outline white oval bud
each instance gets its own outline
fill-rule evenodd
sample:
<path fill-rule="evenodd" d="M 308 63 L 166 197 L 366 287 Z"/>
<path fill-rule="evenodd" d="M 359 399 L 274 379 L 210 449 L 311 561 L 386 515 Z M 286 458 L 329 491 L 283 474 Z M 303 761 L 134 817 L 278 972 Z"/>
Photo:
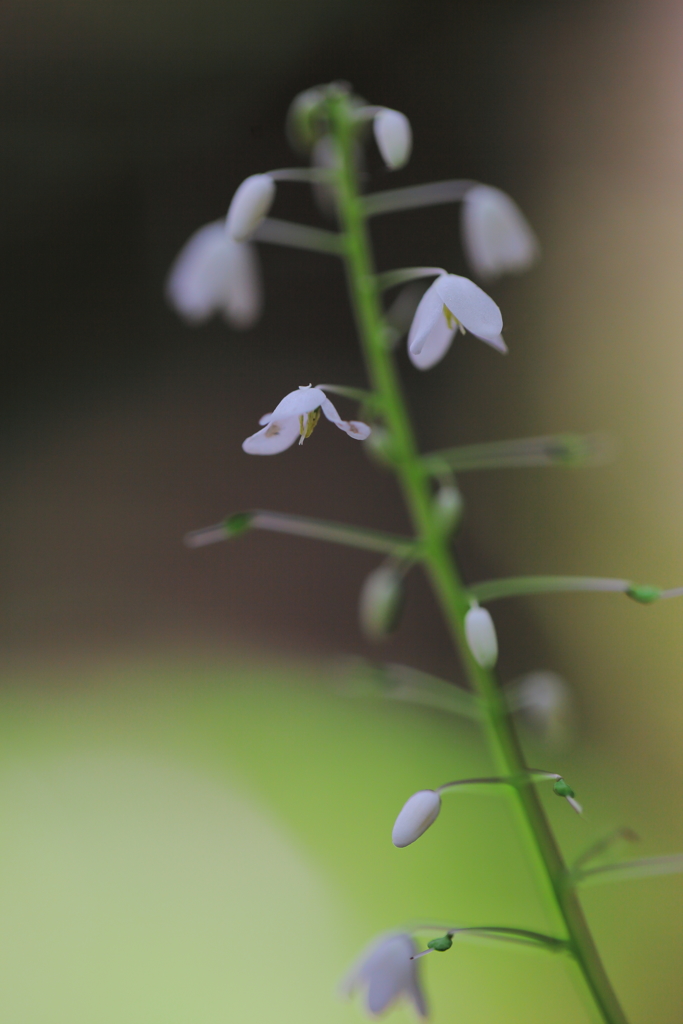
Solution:
<path fill-rule="evenodd" d="M 403 113 L 393 110 L 384 108 L 378 112 L 373 121 L 373 129 L 376 142 L 386 166 L 393 170 L 399 169 L 406 164 L 410 156 L 412 147 L 412 132 L 410 123 Z"/>
<path fill-rule="evenodd" d="M 228 211 L 226 221 L 226 230 L 229 236 L 236 241 L 244 241 L 253 233 L 269 211 L 275 196 L 276 187 L 272 178 L 265 174 L 255 174 L 244 180 L 235 192 Z"/>
<path fill-rule="evenodd" d="M 434 511 L 440 528 L 445 532 L 449 532 L 454 529 L 459 522 L 463 511 L 463 500 L 460 492 L 454 485 L 441 485 L 434 498 Z"/>
<path fill-rule="evenodd" d="M 359 617 L 361 626 L 366 634 L 372 639 L 381 639 L 396 628 L 402 610 L 404 593 L 402 574 L 391 564 L 384 564 L 369 574 L 363 584 L 359 600 Z"/>
<path fill-rule="evenodd" d="M 412 795 L 404 805 L 395 822 L 392 833 L 392 843 L 399 848 L 403 848 L 411 844 L 421 836 L 435 821 L 441 809 L 441 799 L 439 793 L 433 790 L 422 790 Z"/>
<path fill-rule="evenodd" d="M 481 667 L 488 668 L 493 668 L 496 664 L 498 653 L 498 643 L 494 623 L 488 611 L 480 607 L 476 606 L 469 609 L 466 615 L 464 624 L 467 643 L 474 658 Z"/>
<path fill-rule="evenodd" d="M 462 206 L 462 229 L 465 252 L 470 264 L 481 278 L 491 279 L 505 273 L 518 273 L 526 270 L 538 259 L 539 245 L 531 228 L 519 207 L 505 192 L 491 186 L 476 185 L 466 193 Z"/>

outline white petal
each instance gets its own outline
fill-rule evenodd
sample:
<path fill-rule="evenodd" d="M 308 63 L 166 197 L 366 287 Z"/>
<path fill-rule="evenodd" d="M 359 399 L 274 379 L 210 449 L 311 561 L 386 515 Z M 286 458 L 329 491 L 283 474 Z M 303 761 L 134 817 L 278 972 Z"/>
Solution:
<path fill-rule="evenodd" d="M 440 361 L 449 349 L 455 335 L 457 328 L 449 326 L 444 313 L 444 303 L 436 288 L 436 280 L 426 291 L 419 304 L 408 335 L 408 352 L 411 362 L 419 369 L 426 370 Z"/>
<path fill-rule="evenodd" d="M 273 416 L 273 412 L 265 414 L 259 419 L 259 425 L 264 426 L 269 424 Z"/>
<path fill-rule="evenodd" d="M 366 424 L 360 421 L 346 421 L 342 420 L 336 408 L 326 396 L 321 404 L 322 411 L 326 418 L 354 439 L 363 440 L 367 439 L 371 432 L 371 428 Z"/>
<path fill-rule="evenodd" d="M 501 333 L 503 325 L 501 312 L 498 306 L 482 289 L 469 279 L 456 275 L 449 274 L 438 277 L 433 286 L 445 305 L 466 330 L 503 352 L 507 351 Z"/>
<path fill-rule="evenodd" d="M 236 191 L 229 208 L 226 221 L 226 232 L 236 241 L 243 241 L 251 235 L 266 215 L 274 200 L 276 187 L 274 181 L 269 175 L 257 174 L 249 177 L 243 181 Z"/>
<path fill-rule="evenodd" d="M 276 407 L 272 414 L 271 421 L 291 417 L 297 417 L 313 411 L 329 401 L 320 389 L 312 387 L 302 387 L 285 396 Z"/>
<path fill-rule="evenodd" d="M 537 239 L 517 204 L 504 191 L 485 185 L 477 185 L 466 193 L 462 207 L 462 223 L 463 243 L 469 261 L 476 273 L 483 278 L 492 278 L 507 272 L 520 272 L 529 268 L 538 257 L 539 249 Z"/>
<path fill-rule="evenodd" d="M 223 292 L 222 311 L 224 318 L 236 329 L 245 329 L 253 325 L 262 313 L 263 299 L 260 269 L 256 249 L 252 244 L 236 242 L 226 236 L 229 247 L 229 264 Z"/>
<path fill-rule="evenodd" d="M 247 438 L 242 445 L 243 450 L 248 454 L 257 455 L 272 455 L 280 453 L 293 445 L 300 435 L 298 417 L 291 417 L 280 420 L 272 418 L 269 423 L 256 433 Z"/>
<path fill-rule="evenodd" d="M 432 790 L 421 790 L 411 796 L 402 809 L 395 822 L 392 833 L 392 843 L 399 848 L 404 848 L 418 839 L 431 825 L 439 814 L 441 806 L 441 799 L 439 794 Z"/>
<path fill-rule="evenodd" d="M 417 961 L 411 959 L 418 950 L 410 935 L 393 933 L 374 943 L 362 956 L 342 985 L 342 991 L 349 995 L 357 986 L 367 985 L 366 1007 L 374 1017 L 389 1008 L 402 994 L 408 997 L 422 1017 L 427 1017 L 426 1003 L 419 984 Z"/>
<path fill-rule="evenodd" d="M 495 666 L 498 654 L 497 638 L 494 623 L 488 611 L 480 607 L 472 607 L 466 614 L 464 624 L 467 643 L 474 658 L 481 667 L 490 668 Z"/>
<path fill-rule="evenodd" d="M 378 148 L 387 167 L 394 170 L 404 166 L 409 159 L 412 147 L 412 132 L 410 123 L 403 113 L 383 107 L 373 119 L 373 129 Z"/>

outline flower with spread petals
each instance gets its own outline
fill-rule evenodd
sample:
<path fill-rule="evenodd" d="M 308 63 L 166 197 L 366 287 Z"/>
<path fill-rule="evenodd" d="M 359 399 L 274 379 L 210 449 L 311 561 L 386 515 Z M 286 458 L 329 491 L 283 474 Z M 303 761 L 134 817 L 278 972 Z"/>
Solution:
<path fill-rule="evenodd" d="M 404 166 L 409 159 L 412 147 L 412 132 L 410 123 L 407 117 L 399 111 L 386 108 L 381 108 L 373 119 L 373 131 L 378 148 L 387 167 L 392 170 L 396 170 Z"/>
<path fill-rule="evenodd" d="M 466 330 L 504 354 L 507 349 L 501 334 L 503 324 L 500 309 L 486 293 L 469 279 L 453 274 L 441 274 L 426 291 L 417 308 L 408 336 L 408 353 L 413 364 L 424 371 L 441 360 L 448 350 L 458 329 L 464 334 Z"/>
<path fill-rule="evenodd" d="M 244 241 L 253 233 L 267 214 L 274 200 L 276 188 L 273 178 L 267 174 L 255 174 L 245 179 L 236 190 L 227 213 L 225 228 L 229 236 L 236 241 Z"/>
<path fill-rule="evenodd" d="M 392 832 L 392 843 L 399 848 L 404 848 L 417 840 L 434 822 L 440 813 L 441 805 L 441 798 L 439 792 L 432 790 L 421 790 L 411 796 L 405 804 L 397 817 Z"/>
<path fill-rule="evenodd" d="M 235 241 L 227 235 L 223 220 L 203 226 L 192 235 L 175 260 L 168 277 L 166 291 L 169 302 L 178 313 L 191 323 L 199 324 L 218 312 L 234 327 L 242 329 L 249 327 L 258 319 L 262 308 L 262 290 L 257 255 L 253 245 Z"/>
<path fill-rule="evenodd" d="M 300 444 L 311 435 L 322 413 L 330 421 L 353 438 L 364 441 L 370 434 L 370 427 L 361 421 L 342 421 L 335 407 L 321 389 L 308 385 L 286 395 L 272 413 L 267 414 L 260 419 L 262 429 L 246 439 L 242 446 L 245 453 L 257 455 L 268 455 L 277 454 L 289 448 L 298 438 Z"/>
<path fill-rule="evenodd" d="M 539 247 L 536 237 L 518 206 L 505 192 L 487 185 L 476 185 L 465 194 L 462 206 L 462 230 L 463 242 L 468 261 L 478 275 L 484 279 L 492 279 L 502 274 L 522 272 L 530 267 L 538 257 Z"/>
<path fill-rule="evenodd" d="M 421 1018 L 426 1018 L 428 1014 L 425 997 L 420 985 L 418 961 L 412 958 L 417 953 L 417 948 L 411 936 L 405 933 L 394 933 L 382 938 L 367 949 L 342 984 L 342 993 L 348 996 L 361 987 L 365 989 L 365 1006 L 370 1015 L 376 1016 L 388 1009 L 402 996 L 408 1000 Z"/>

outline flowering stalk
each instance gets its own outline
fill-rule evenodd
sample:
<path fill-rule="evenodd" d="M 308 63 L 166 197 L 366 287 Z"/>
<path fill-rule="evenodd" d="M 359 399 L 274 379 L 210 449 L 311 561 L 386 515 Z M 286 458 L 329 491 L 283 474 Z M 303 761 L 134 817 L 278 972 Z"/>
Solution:
<path fill-rule="evenodd" d="M 626 1019 L 601 962 L 573 886 L 567 884 L 568 871 L 533 785 L 530 781 L 505 698 L 493 671 L 478 664 L 470 651 L 463 626 L 471 603 L 433 504 L 428 467 L 421 461 L 389 347 L 366 223 L 369 204 L 360 197 L 355 157 L 358 125 L 351 100 L 345 90 L 329 88 L 325 102 L 330 131 L 338 150 L 337 202 L 348 282 L 362 347 L 371 383 L 381 402 L 384 424 L 391 438 L 392 462 L 415 528 L 424 563 L 452 637 L 480 703 L 483 724 L 497 772 L 508 778 L 515 797 L 518 824 L 535 865 L 539 884 L 549 906 L 554 910 L 566 935 L 566 943 L 606 1024 L 626 1024 Z"/>

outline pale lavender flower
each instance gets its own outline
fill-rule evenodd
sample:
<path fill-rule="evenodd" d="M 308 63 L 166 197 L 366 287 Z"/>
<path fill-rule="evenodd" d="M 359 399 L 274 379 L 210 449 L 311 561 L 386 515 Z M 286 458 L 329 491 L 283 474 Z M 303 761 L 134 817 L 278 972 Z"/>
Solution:
<path fill-rule="evenodd" d="M 505 273 L 521 272 L 528 269 L 538 257 L 539 247 L 536 237 L 517 204 L 502 190 L 486 185 L 476 185 L 465 193 L 462 206 L 462 231 L 464 248 L 469 262 L 480 278 L 491 279 Z"/>
<path fill-rule="evenodd" d="M 499 307 L 485 292 L 469 279 L 453 274 L 441 274 L 425 293 L 417 308 L 408 336 L 408 352 L 411 360 L 418 369 L 428 369 L 442 359 L 448 350 L 458 329 L 463 333 L 468 331 L 491 346 L 504 353 L 507 349 L 501 334 L 503 323 Z"/>
<path fill-rule="evenodd" d="M 229 236 L 236 241 L 244 241 L 253 233 L 267 214 L 275 198 L 276 185 L 272 177 L 267 174 L 256 174 L 250 176 L 241 183 L 234 195 L 227 213 L 225 227 Z"/>
<path fill-rule="evenodd" d="M 263 428 L 246 439 L 242 446 L 245 453 L 257 455 L 270 455 L 277 454 L 287 449 L 299 438 L 300 444 L 311 435 L 322 413 L 327 419 L 354 439 L 365 440 L 371 432 L 368 425 L 359 421 L 345 421 L 341 419 L 335 407 L 322 390 L 308 385 L 286 395 L 272 412 L 262 417 L 259 421 Z"/>
<path fill-rule="evenodd" d="M 410 123 L 406 116 L 398 111 L 386 108 L 381 108 L 373 119 L 373 131 L 378 148 L 387 167 L 392 170 L 396 170 L 404 166 L 409 159 L 412 147 L 412 132 Z"/>
<path fill-rule="evenodd" d="M 172 307 L 190 323 L 200 324 L 218 312 L 235 328 L 243 329 L 252 325 L 259 317 L 262 307 L 262 291 L 257 254 L 254 246 L 245 242 L 236 242 L 227 235 L 223 221 L 217 221 L 204 226 L 192 235 L 175 260 L 168 277 L 166 287 L 167 298 Z"/>
<path fill-rule="evenodd" d="M 425 997 L 420 984 L 417 961 L 412 959 L 418 950 L 411 936 L 405 933 L 393 933 L 378 940 L 363 953 L 342 984 L 341 989 L 343 994 L 349 996 L 358 989 L 365 989 L 365 1006 L 370 1015 L 377 1016 L 388 1010 L 401 996 L 408 1000 L 421 1018 L 426 1018 L 428 1014 Z"/>

